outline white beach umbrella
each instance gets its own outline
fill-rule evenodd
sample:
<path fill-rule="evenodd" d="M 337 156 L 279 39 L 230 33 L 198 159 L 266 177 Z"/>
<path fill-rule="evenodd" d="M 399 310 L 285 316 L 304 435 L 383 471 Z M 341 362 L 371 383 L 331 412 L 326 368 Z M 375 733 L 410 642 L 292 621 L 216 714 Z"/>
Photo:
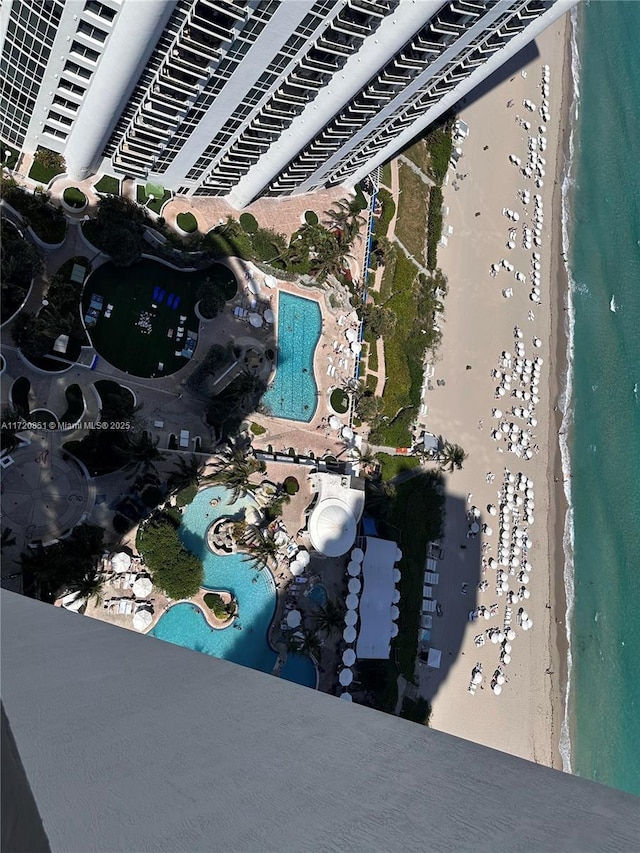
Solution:
<path fill-rule="evenodd" d="M 497 569 L 498 567 L 498 563 L 496 559 L 492 557 L 488 561 L 489 568 L 493 569 Z"/>
<path fill-rule="evenodd" d="M 497 512 L 497 509 L 495 505 L 491 504 L 489 504 L 487 508 L 488 511 L 490 515 L 495 516 L 496 516 Z"/>
<path fill-rule="evenodd" d="M 111 565 L 114 572 L 121 573 L 128 571 L 131 565 L 131 556 L 125 552 L 117 552 L 111 559 Z"/>
<path fill-rule="evenodd" d="M 297 554 L 296 559 L 302 566 L 306 567 L 309 563 L 311 558 L 309 552 L 304 550 L 299 550 Z"/>
<path fill-rule="evenodd" d="M 361 591 L 362 585 L 360 579 L 356 577 L 351 577 L 348 583 L 348 587 L 349 593 L 356 594 Z"/>
<path fill-rule="evenodd" d="M 291 573 L 294 577 L 298 577 L 303 574 L 304 570 L 304 566 L 296 559 L 289 564 L 289 569 Z"/>
<path fill-rule="evenodd" d="M 349 610 L 356 610 L 358 606 L 359 600 L 358 595 L 351 593 L 349 593 L 346 598 L 346 605 Z"/>
<path fill-rule="evenodd" d="M 509 641 L 513 641 L 516 637 L 516 633 L 513 629 L 509 629 L 506 634 L 507 638 Z"/>
<path fill-rule="evenodd" d="M 257 295 L 260 293 L 260 286 L 258 282 L 253 278 L 248 279 L 248 289 L 252 294 Z"/>
<path fill-rule="evenodd" d="M 351 694 L 346 691 L 340 695 L 340 699 L 349 703 L 353 703 L 353 698 Z"/>
<path fill-rule="evenodd" d="M 290 611 L 287 615 L 286 619 L 287 625 L 291 628 L 297 628 L 301 623 L 301 612 L 296 609 Z"/>
<path fill-rule="evenodd" d="M 343 638 L 347 644 L 354 643 L 357 637 L 357 633 L 355 627 L 351 626 L 347 626 L 343 632 Z"/>
<path fill-rule="evenodd" d="M 490 611 L 485 609 L 483 615 L 485 620 L 489 620 L 491 618 L 491 614 Z"/>
<path fill-rule="evenodd" d="M 354 433 L 352 429 L 348 426 L 344 426 L 341 431 L 341 435 L 345 440 L 350 441 L 354 438 Z"/>
<path fill-rule="evenodd" d="M 348 610 L 345 615 L 344 621 L 346 626 L 355 626 L 358 620 L 358 616 L 355 610 Z"/>
<path fill-rule="evenodd" d="M 277 285 L 277 281 L 275 277 L 271 275 L 265 275 L 264 282 L 265 286 L 271 289 L 275 288 Z"/>
<path fill-rule="evenodd" d="M 356 341 L 356 342 L 351 343 L 350 347 L 351 351 L 355 354 L 359 354 L 362 350 L 362 346 L 360 342 Z"/>
<path fill-rule="evenodd" d="M 339 683 L 343 686 L 347 686 L 351 684 L 353 680 L 353 673 L 351 669 L 346 667 L 340 671 L 339 676 Z"/>
<path fill-rule="evenodd" d="M 394 590 L 392 594 L 392 603 L 397 604 L 400 600 L 401 596 L 399 590 L 395 587 Z"/>
<path fill-rule="evenodd" d="M 356 330 L 352 328 L 346 329 L 345 336 L 349 343 L 357 342 L 358 336 Z"/>
<path fill-rule="evenodd" d="M 359 548 L 354 548 L 351 553 L 351 560 L 358 562 L 361 562 L 364 556 L 364 552 Z"/>
<path fill-rule="evenodd" d="M 499 685 L 503 685 L 505 682 L 505 678 L 502 674 L 498 674 L 496 677 L 496 684 Z"/>
<path fill-rule="evenodd" d="M 500 684 L 496 683 L 492 688 L 495 695 L 499 695 L 502 691 L 502 687 Z"/>
<path fill-rule="evenodd" d="M 342 655 L 342 660 L 346 667 L 352 667 L 356 660 L 356 655 L 355 651 L 351 648 L 346 648 Z"/>
<path fill-rule="evenodd" d="M 524 587 L 521 590 L 522 597 L 525 599 L 529 599 L 531 595 L 531 594 L 530 590 Z"/>
<path fill-rule="evenodd" d="M 477 685 L 481 684 L 483 680 L 482 672 L 476 669 L 474 672 L 473 677 L 473 683 Z"/>
<path fill-rule="evenodd" d="M 151 612 L 146 609 L 141 609 L 134 614 L 132 626 L 139 631 L 144 631 L 151 623 L 153 619 Z"/>
<path fill-rule="evenodd" d="M 262 317 L 254 312 L 249 314 L 249 322 L 252 327 L 257 328 L 261 327 L 263 322 Z"/>
<path fill-rule="evenodd" d="M 134 583 L 132 589 L 134 595 L 138 598 L 145 598 L 152 592 L 153 586 L 152 581 L 147 577 L 139 577 Z"/>
<path fill-rule="evenodd" d="M 393 621 L 391 625 L 390 634 L 391 638 L 393 638 L 397 637 L 399 630 L 398 624 L 394 622 Z"/>
<path fill-rule="evenodd" d="M 393 579 L 394 583 L 399 583 L 401 579 L 401 573 L 399 569 L 395 568 L 394 567 L 392 574 Z"/>
<path fill-rule="evenodd" d="M 329 425 L 332 429 L 336 430 L 341 428 L 342 424 L 340 420 L 337 416 L 333 415 L 329 417 Z"/>
<path fill-rule="evenodd" d="M 264 314 L 264 318 L 267 323 L 272 324 L 275 322 L 275 315 L 273 310 L 269 308 L 265 310 Z"/>
<path fill-rule="evenodd" d="M 353 577 L 357 577 L 361 572 L 361 565 L 353 560 L 348 563 L 347 569 L 349 576 Z"/>
<path fill-rule="evenodd" d="M 502 663 L 506 665 L 510 664 L 511 660 L 511 658 L 510 654 L 503 654 L 502 657 Z"/>

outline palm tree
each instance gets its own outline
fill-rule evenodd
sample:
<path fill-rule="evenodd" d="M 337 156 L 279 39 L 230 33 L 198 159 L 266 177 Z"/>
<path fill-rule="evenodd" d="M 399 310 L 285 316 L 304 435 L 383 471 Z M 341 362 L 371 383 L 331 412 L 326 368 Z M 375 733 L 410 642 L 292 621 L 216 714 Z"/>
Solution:
<path fill-rule="evenodd" d="M 308 631 L 303 631 L 303 637 L 298 639 L 297 653 L 305 655 L 314 658 L 317 662 L 321 662 L 322 652 L 322 644 L 319 638 L 314 634 Z"/>
<path fill-rule="evenodd" d="M 187 459 L 183 457 L 179 458 L 174 469 L 169 476 L 169 486 L 171 490 L 179 491 L 190 486 L 199 484 L 203 478 L 203 471 L 204 467 L 200 460 L 194 455 Z"/>
<path fill-rule="evenodd" d="M 102 589 L 104 578 L 102 574 L 94 568 L 92 568 L 69 581 L 67 588 L 70 593 L 76 592 L 75 600 L 85 599 L 88 601 L 94 598 L 96 605 L 102 602 Z"/>
<path fill-rule="evenodd" d="M 316 630 L 328 637 L 334 631 L 340 630 L 343 624 L 344 616 L 344 609 L 338 602 L 332 599 L 328 598 L 325 604 L 320 606 L 317 611 L 313 614 L 313 618 Z"/>
<path fill-rule="evenodd" d="M 0 551 L 4 551 L 4 549 L 12 546 L 16 544 L 16 539 L 11 528 L 7 527 L 2 529 L 0 543 Z"/>
<path fill-rule="evenodd" d="M 122 470 L 132 472 L 126 479 L 132 479 L 139 475 L 143 475 L 151 471 L 157 474 L 156 463 L 163 460 L 167 457 L 157 447 L 159 439 L 153 439 L 148 431 L 143 431 L 127 435 L 125 447 L 121 448 L 115 448 L 115 452 L 127 460 Z"/>
<path fill-rule="evenodd" d="M 383 519 L 387 517 L 391 509 L 394 500 L 396 496 L 396 490 L 394 485 L 390 483 L 382 481 L 365 480 L 365 502 L 366 512 L 378 518 Z"/>
<path fill-rule="evenodd" d="M 210 477 L 212 481 L 221 484 L 231 491 L 231 499 L 232 503 L 252 492 L 258 488 L 257 484 L 251 482 L 249 478 L 254 474 L 265 470 L 264 463 L 260 462 L 237 447 L 233 446 L 224 453 L 217 464 L 217 468 Z"/>
<path fill-rule="evenodd" d="M 261 532 L 255 527 L 249 526 L 242 540 L 242 544 L 248 552 L 243 560 L 252 562 L 254 568 L 260 570 L 274 563 L 276 559 L 278 551 L 278 546 L 272 537 Z M 252 532 L 249 536 L 249 528 Z"/>
<path fill-rule="evenodd" d="M 459 470 L 463 468 L 463 463 L 467 457 L 467 455 L 463 448 L 456 444 L 451 443 L 447 441 L 440 452 L 439 458 L 441 470 L 448 470 L 451 474 L 455 470 Z"/>

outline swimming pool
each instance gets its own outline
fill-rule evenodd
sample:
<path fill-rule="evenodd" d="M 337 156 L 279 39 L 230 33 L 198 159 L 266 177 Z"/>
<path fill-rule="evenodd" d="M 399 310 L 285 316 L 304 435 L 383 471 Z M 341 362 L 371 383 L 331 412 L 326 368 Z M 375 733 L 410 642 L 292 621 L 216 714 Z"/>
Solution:
<path fill-rule="evenodd" d="M 229 628 L 218 630 L 210 627 L 198 606 L 188 603 L 175 604 L 163 615 L 150 633 L 154 637 L 197 651 L 268 673 L 274 668 L 277 656 L 268 643 L 268 631 L 275 611 L 276 593 L 272 575 L 267 569 L 257 570 L 239 554 L 221 555 L 211 553 L 206 543 L 206 532 L 211 523 L 221 516 L 239 517 L 244 509 L 255 504 L 250 494 L 229 504 L 230 492 L 222 487 L 212 487 L 201 491 L 183 513 L 180 536 L 186 547 L 203 561 L 205 588 L 229 590 L 237 599 L 239 616 Z M 308 657 L 293 654 L 287 661 L 280 676 L 306 686 L 316 687 L 316 667 Z M 218 499 L 219 503 L 213 507 L 210 501 Z"/>
<path fill-rule="evenodd" d="M 321 584 L 315 584 L 308 594 L 309 599 L 317 606 L 320 607 L 326 606 L 328 595 L 326 588 Z"/>
<path fill-rule="evenodd" d="M 278 306 L 278 348 L 276 374 L 272 384 L 263 397 L 263 402 L 275 417 L 306 422 L 311 420 L 316 410 L 318 389 L 315 380 L 313 366 L 314 353 L 320 337 L 322 321 L 320 308 L 316 301 L 280 291 Z"/>

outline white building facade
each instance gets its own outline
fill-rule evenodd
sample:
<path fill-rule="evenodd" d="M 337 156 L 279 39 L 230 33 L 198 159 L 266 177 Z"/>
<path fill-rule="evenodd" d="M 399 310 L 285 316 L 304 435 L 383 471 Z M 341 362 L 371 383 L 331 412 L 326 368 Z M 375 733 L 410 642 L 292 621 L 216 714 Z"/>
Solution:
<path fill-rule="evenodd" d="M 70 176 L 82 179 L 100 170 L 150 181 L 187 195 L 224 197 L 238 209 L 259 197 L 306 193 L 331 183 L 351 186 L 393 155 L 574 4 L 574 0 L 210 0 L 8 0 L 0 11 L 0 138 L 29 154 L 41 146 L 63 153 Z"/>

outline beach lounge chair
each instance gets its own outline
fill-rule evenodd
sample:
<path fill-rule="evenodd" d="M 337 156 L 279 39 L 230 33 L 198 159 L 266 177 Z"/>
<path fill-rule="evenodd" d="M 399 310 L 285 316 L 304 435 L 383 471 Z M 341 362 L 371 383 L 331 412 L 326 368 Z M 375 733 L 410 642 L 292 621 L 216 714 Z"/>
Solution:
<path fill-rule="evenodd" d="M 153 293 L 152 300 L 154 301 L 158 299 L 160 291 L 160 287 L 159 286 L 155 286 Z"/>
<path fill-rule="evenodd" d="M 187 317 L 186 315 L 180 315 L 179 319 L 180 323 L 181 324 L 182 324 L 186 323 Z"/>
<path fill-rule="evenodd" d="M 165 296 L 166 292 L 165 290 L 161 290 L 158 296 L 157 300 L 159 304 L 162 304 L 162 302 Z"/>
<path fill-rule="evenodd" d="M 174 306 L 173 305 L 174 294 L 170 294 L 168 298 L 167 299 L 166 305 L 170 308 Z"/>
<path fill-rule="evenodd" d="M 174 298 L 173 307 L 174 310 L 177 310 L 178 306 L 180 302 L 180 297 L 178 296 Z"/>

